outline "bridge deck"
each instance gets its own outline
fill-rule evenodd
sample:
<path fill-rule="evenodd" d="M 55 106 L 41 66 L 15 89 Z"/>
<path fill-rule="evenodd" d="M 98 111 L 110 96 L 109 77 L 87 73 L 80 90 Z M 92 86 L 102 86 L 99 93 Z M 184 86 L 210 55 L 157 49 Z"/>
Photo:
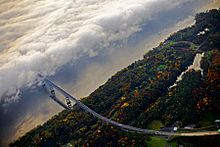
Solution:
<path fill-rule="evenodd" d="M 82 109 L 87 112 L 98 118 L 104 122 L 111 125 L 116 126 L 122 129 L 122 130 L 126 130 L 135 132 L 147 134 L 151 135 L 164 136 L 205 136 L 216 135 L 220 135 L 220 133 L 217 131 L 198 132 L 186 133 L 170 132 L 158 131 L 154 130 L 146 129 L 139 128 L 128 125 L 122 124 L 115 121 L 109 119 L 97 113 L 81 102 L 81 101 L 67 93 L 67 92 L 58 86 L 48 79 L 46 79 L 45 77 L 44 82 L 49 83 L 49 85 L 50 85 L 57 90 L 66 97 L 67 97 L 71 99 L 76 102 L 76 106 L 77 105 Z M 56 97 L 50 97 L 54 100 L 59 104 L 66 109 L 69 109 L 68 106 L 64 106 L 64 104 L 59 101 Z"/>

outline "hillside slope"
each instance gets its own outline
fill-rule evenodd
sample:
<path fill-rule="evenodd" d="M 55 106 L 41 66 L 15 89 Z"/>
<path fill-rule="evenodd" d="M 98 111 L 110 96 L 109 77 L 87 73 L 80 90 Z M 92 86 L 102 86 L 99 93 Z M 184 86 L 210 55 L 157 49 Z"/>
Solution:
<path fill-rule="evenodd" d="M 172 125 L 175 121 L 180 121 L 183 126 L 193 123 L 200 127 L 206 124 L 213 125 L 215 119 L 220 118 L 220 92 L 220 43 L 220 10 L 212 10 L 206 13 L 201 13 L 196 16 L 196 22 L 193 26 L 180 31 L 172 35 L 165 41 L 151 51 L 144 55 L 143 59 L 135 62 L 126 68 L 118 72 L 89 96 L 81 101 L 95 111 L 118 122 L 144 128 L 150 128 L 159 129 L 160 127 Z M 75 107 L 73 111 L 65 110 L 51 119 L 43 125 L 31 131 L 10 145 L 13 146 L 60 146 L 64 145 L 87 146 L 143 146 L 151 146 L 151 141 L 155 139 L 145 135 L 126 132 L 109 125 L 104 124 L 90 115 L 85 113 Z M 183 79 L 177 83 L 176 87 L 169 89 L 169 87 L 175 83 L 177 77 L 191 65 L 197 52 L 204 52 L 205 55 L 202 60 L 202 67 L 204 72 L 203 76 L 200 71 L 191 70 L 184 74 Z M 199 141 L 195 142 L 186 138 L 177 140 L 168 144 L 175 146 L 178 143 L 184 144 L 185 142 L 190 143 L 196 146 L 201 143 L 214 144 L 220 143 L 219 138 L 214 141 L 211 139 L 204 139 L 204 142 Z M 202 31 L 207 30 L 202 36 L 197 34 Z M 209 115 L 214 119 L 206 119 Z M 201 44 L 202 46 L 198 51 L 196 50 Z M 158 122 L 159 127 L 153 123 Z M 155 141 L 160 142 L 161 140 Z"/>

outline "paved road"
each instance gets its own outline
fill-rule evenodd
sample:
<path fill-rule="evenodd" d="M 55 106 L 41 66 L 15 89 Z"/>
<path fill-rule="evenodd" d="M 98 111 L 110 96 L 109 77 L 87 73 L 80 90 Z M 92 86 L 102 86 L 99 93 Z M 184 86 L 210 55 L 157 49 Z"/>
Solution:
<path fill-rule="evenodd" d="M 220 133 L 216 131 L 209 131 L 205 132 L 199 132 L 185 133 L 180 133 L 180 136 L 186 136 L 190 137 L 195 136 L 209 136 L 220 135 Z"/>
<path fill-rule="evenodd" d="M 69 98 L 76 102 L 77 107 L 78 106 L 86 112 L 87 112 L 93 115 L 93 116 L 98 118 L 104 122 L 111 125 L 116 126 L 122 129 L 123 130 L 131 131 L 134 132 L 147 134 L 151 135 L 164 136 L 205 136 L 216 135 L 220 135 L 220 133 L 216 131 L 200 132 L 185 133 L 171 132 L 158 131 L 154 130 L 146 129 L 139 128 L 128 125 L 122 124 L 115 121 L 109 119 L 97 113 L 82 103 L 81 101 L 67 93 L 67 92 L 58 86 L 48 79 L 46 79 L 45 77 L 44 82 L 51 86 L 55 89 L 57 90 L 67 98 Z M 62 104 L 54 95 L 54 97 L 50 97 L 54 100 L 59 104 L 66 109 L 68 109 L 70 108 L 66 106 L 63 106 L 63 102 Z"/>

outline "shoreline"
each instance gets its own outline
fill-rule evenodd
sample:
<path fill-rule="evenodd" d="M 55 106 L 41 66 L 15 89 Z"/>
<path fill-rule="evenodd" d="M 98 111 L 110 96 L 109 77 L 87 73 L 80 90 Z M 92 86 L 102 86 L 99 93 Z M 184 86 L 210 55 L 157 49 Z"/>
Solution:
<path fill-rule="evenodd" d="M 143 55 L 161 42 L 165 40 L 169 35 L 179 30 L 189 26 L 193 24 L 194 22 L 194 18 L 192 17 L 188 17 L 188 18 L 178 22 L 170 27 L 169 28 L 165 28 L 161 33 L 160 31 L 160 35 L 153 35 L 152 39 L 142 43 L 138 45 L 139 50 L 135 50 L 139 53 L 131 59 L 124 61 L 123 64 L 118 65 L 112 69 L 111 70 L 112 66 L 108 67 L 110 65 L 105 65 L 108 69 L 106 74 L 106 72 L 102 73 L 102 72 L 97 76 L 98 78 L 90 83 L 92 85 L 87 85 L 89 90 L 86 92 L 81 88 L 80 87 L 84 85 L 88 81 L 89 77 L 88 73 L 94 72 L 94 70 L 99 71 L 101 67 L 97 65 L 93 65 L 95 66 L 89 68 L 84 71 L 84 77 L 87 77 L 88 79 L 84 78 L 80 79 L 85 81 L 80 81 L 77 86 L 79 86 L 78 88 L 70 92 L 76 93 L 73 91 L 77 91 L 79 93 L 74 95 L 82 97 L 89 94 L 95 90 L 95 89 L 107 81 L 105 80 L 112 76 L 116 72 L 125 67 L 136 60 L 140 59 Z M 21 126 L 17 128 L 16 133 L 13 134 L 17 136 L 11 136 L 11 138 L 6 142 L 9 142 L 21 136 L 22 136 L 29 131 L 34 128 L 34 126 L 30 126 L 28 127 L 32 129 L 28 129 L 27 131 L 25 123 L 30 123 L 29 121 L 25 122 L 24 123 L 22 128 Z M 36 117 L 35 119 L 31 118 L 29 119 L 32 123 L 36 125 L 36 123 L 34 123 L 34 120 L 39 123 L 40 121 Z M 113 56 L 111 60 L 114 62 L 108 64 L 114 64 L 118 62 L 114 61 L 117 57 Z M 215 5 L 208 4 L 207 8 L 209 8 L 205 10 L 212 9 L 211 6 Z M 49 118 L 42 122 L 41 123 L 41 124 L 45 123 Z M 215 1 L 214 3 L 216 3 L 216 2 L 220 4 L 220 2 Z M 206 7 L 199 9 L 202 10 Z M 54 112 L 54 114 L 57 114 L 57 112 Z M 84 91 L 84 96 L 82 94 Z M 60 111 L 62 110 L 58 110 L 58 113 Z M 38 116 L 40 117 L 42 114 Z M 105 75 L 108 74 L 108 76 Z"/>

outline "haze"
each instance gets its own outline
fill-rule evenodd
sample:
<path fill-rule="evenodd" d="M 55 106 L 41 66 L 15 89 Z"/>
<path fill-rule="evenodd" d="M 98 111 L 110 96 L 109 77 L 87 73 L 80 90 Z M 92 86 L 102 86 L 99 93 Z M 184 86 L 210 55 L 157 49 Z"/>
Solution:
<path fill-rule="evenodd" d="M 48 76 L 73 94 L 78 97 L 86 96 L 107 80 L 112 74 L 126 66 L 135 60 L 141 58 L 143 54 L 163 40 L 171 33 L 192 24 L 194 15 L 199 11 L 208 9 L 219 6 L 219 2 L 214 0 L 136 0 L 135 2 L 132 0 L 40 0 L 1 0 L 0 5 L 0 99 L 0 115 L 1 121 L 0 125 L 2 140 L 6 139 L 5 143 L 22 135 L 29 130 L 45 121 L 62 109 L 48 99 L 42 88 L 37 86 L 37 74 L 40 73 L 45 76 Z"/>

